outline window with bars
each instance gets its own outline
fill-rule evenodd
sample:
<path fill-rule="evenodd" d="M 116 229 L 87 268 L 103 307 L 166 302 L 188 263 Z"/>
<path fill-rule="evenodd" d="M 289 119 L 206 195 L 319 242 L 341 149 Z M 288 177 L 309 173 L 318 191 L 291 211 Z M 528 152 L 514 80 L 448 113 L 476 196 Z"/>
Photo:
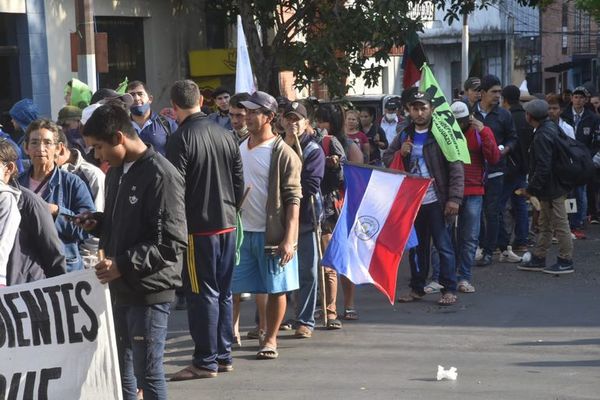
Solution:
<path fill-rule="evenodd" d="M 574 53 L 591 53 L 591 33 L 590 28 L 591 22 L 591 18 L 589 14 L 578 9 L 575 9 L 575 16 L 574 27 L 573 31 L 575 32 L 574 41 Z"/>

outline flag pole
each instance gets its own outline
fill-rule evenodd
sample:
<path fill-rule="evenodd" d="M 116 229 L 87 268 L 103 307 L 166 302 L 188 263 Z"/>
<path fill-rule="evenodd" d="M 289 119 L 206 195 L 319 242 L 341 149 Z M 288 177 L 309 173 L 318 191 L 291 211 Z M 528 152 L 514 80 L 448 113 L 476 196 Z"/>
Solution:
<path fill-rule="evenodd" d="M 322 257 L 323 256 L 321 242 L 321 226 L 320 222 L 317 218 L 316 210 L 315 205 L 314 195 L 310 195 L 310 203 L 313 219 L 313 228 L 317 249 L 317 258 L 318 266 L 319 278 L 321 289 L 321 301 L 323 312 L 323 322 L 325 327 L 327 327 L 328 319 L 326 305 L 327 307 L 326 298 L 326 292 L 325 277 L 324 266 L 321 265 Z"/>

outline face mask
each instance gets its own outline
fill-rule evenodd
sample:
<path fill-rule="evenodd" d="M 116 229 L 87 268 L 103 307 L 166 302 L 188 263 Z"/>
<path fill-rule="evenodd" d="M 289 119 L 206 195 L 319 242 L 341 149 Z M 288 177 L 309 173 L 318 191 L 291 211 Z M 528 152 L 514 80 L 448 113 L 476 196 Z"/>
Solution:
<path fill-rule="evenodd" d="M 137 116 L 141 116 L 145 114 L 150 108 L 150 103 L 145 103 L 147 104 L 139 105 L 135 105 L 130 108 L 131 113 Z"/>
<path fill-rule="evenodd" d="M 391 121 L 395 119 L 396 118 L 396 114 L 394 113 L 386 113 L 385 116 L 388 121 Z"/>

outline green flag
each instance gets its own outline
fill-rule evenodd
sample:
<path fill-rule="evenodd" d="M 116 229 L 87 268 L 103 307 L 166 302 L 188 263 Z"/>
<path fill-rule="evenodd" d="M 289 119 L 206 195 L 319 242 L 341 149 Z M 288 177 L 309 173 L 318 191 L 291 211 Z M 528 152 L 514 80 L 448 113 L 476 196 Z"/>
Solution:
<path fill-rule="evenodd" d="M 125 78 L 118 86 L 116 90 L 116 92 L 122 95 L 126 93 L 126 91 L 128 83 L 128 79 L 126 76 Z"/>
<path fill-rule="evenodd" d="M 468 150 L 467 142 L 462 132 L 438 83 L 428 65 L 425 63 L 421 69 L 420 91 L 428 93 L 432 99 L 432 104 L 434 108 L 432 126 L 432 132 L 444 155 L 448 161 L 452 162 L 457 161 L 461 161 L 468 164 L 470 163 L 470 156 Z"/>

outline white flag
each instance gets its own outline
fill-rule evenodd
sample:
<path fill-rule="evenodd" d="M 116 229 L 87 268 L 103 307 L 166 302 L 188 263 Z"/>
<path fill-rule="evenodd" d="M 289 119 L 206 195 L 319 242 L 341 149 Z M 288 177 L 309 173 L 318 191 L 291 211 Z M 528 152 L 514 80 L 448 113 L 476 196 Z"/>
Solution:
<path fill-rule="evenodd" d="M 245 34 L 243 30 L 241 16 L 237 15 L 237 50 L 236 73 L 236 82 L 235 89 L 236 93 L 245 92 L 252 94 L 256 91 L 253 74 L 246 42 Z"/>

